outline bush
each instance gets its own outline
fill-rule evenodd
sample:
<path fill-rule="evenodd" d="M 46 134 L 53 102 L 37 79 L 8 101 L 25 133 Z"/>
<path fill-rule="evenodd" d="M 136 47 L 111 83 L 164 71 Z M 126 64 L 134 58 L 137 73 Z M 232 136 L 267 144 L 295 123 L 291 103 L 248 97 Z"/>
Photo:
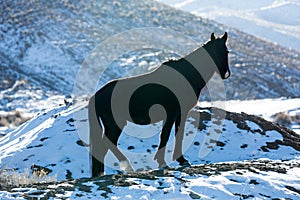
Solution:
<path fill-rule="evenodd" d="M 274 122 L 275 122 L 281 125 L 288 126 L 292 123 L 292 119 L 291 116 L 288 115 L 288 114 L 281 112 L 274 115 Z"/>
<path fill-rule="evenodd" d="M 12 112 L 4 114 L 5 115 L 0 115 L 0 126 L 10 127 L 10 128 L 14 127 L 18 127 L 19 126 L 30 119 L 30 117 L 26 117 L 22 115 L 18 110 Z"/>
<path fill-rule="evenodd" d="M 47 172 L 42 169 L 40 171 L 34 170 L 32 172 L 27 168 L 21 173 L 14 170 L 6 169 L 0 170 L 0 188 L 12 187 L 16 187 L 29 185 L 37 183 L 53 182 L 57 181 L 57 175 L 51 176 L 49 176 Z"/>

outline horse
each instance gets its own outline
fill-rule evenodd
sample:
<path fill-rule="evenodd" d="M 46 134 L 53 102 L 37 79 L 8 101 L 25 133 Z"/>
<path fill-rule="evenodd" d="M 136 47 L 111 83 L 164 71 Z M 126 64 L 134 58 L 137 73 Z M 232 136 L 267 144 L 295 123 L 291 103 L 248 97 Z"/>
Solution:
<path fill-rule="evenodd" d="M 182 143 L 186 118 L 191 109 L 196 105 L 202 89 L 213 75 L 216 73 L 223 79 L 229 78 L 230 74 L 228 59 L 228 50 L 226 43 L 228 36 L 227 31 L 223 36 L 217 37 L 212 33 L 209 40 L 204 44 L 195 50 L 180 59 L 163 62 L 159 67 L 148 73 L 137 76 L 112 80 L 99 89 L 89 100 L 88 109 L 88 113 L 90 132 L 90 164 L 92 177 L 100 176 L 104 174 L 104 157 L 110 149 L 120 162 L 120 168 L 126 172 L 134 172 L 131 164 L 124 154 L 117 148 L 118 140 L 124 127 L 128 121 L 141 125 L 151 124 L 161 121 L 163 122 L 158 149 L 154 157 L 158 164 L 158 168 L 169 168 L 165 161 L 165 148 L 172 128 L 175 123 L 175 146 L 173 154 L 173 160 L 175 160 L 182 166 L 190 166 L 189 162 L 185 158 L 182 153 Z"/>

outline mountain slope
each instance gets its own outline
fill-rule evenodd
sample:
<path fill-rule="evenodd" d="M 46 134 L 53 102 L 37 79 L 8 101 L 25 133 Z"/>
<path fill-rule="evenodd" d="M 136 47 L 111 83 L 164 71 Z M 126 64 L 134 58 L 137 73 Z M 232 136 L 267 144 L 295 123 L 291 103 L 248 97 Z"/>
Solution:
<path fill-rule="evenodd" d="M 125 175 L 120 174 L 116 175 L 108 175 L 93 179 L 83 178 L 70 181 L 63 181 L 55 183 L 37 184 L 23 188 L 7 188 L 8 192 L 1 192 L 0 197 L 8 199 L 27 197 L 25 198 L 39 198 L 48 199 L 55 198 L 88 199 L 92 198 L 103 199 L 138 199 L 142 198 L 161 199 L 213 199 L 246 199 L 253 198 L 264 199 L 268 198 L 277 199 L 296 199 L 299 194 L 299 163 L 281 162 L 280 163 L 264 160 L 250 162 L 210 164 L 199 165 L 184 169 L 173 168 L 166 172 L 158 171 L 142 172 Z"/>
<path fill-rule="evenodd" d="M 56 176 L 59 181 L 67 179 L 77 179 L 73 181 L 34 185 L 30 189 L 13 189 L 2 182 L 2 188 L 8 192 L 0 192 L 3 197 L 20 196 L 25 195 L 29 197 L 56 196 L 72 197 L 77 196 L 84 198 L 95 195 L 105 197 L 121 196 L 128 198 L 140 198 L 147 194 L 155 198 L 163 194 L 170 198 L 179 195 L 194 197 L 217 198 L 247 196 L 263 197 L 264 195 L 276 198 L 294 198 L 299 192 L 300 187 L 299 178 L 300 136 L 289 130 L 256 116 L 229 112 L 220 109 L 212 108 L 196 109 L 192 111 L 186 125 L 184 144 L 184 154 L 194 167 L 181 170 L 176 162 L 171 161 L 173 149 L 174 131 L 167 147 L 166 159 L 172 169 L 164 174 L 157 170 L 157 164 L 152 160 L 156 151 L 159 139 L 158 134 L 161 125 L 158 124 L 146 127 L 139 127 L 128 124 L 119 140 L 119 147 L 130 160 L 137 173 L 130 175 L 109 175 L 119 173 L 119 163 L 110 152 L 105 159 L 107 166 L 105 170 L 107 175 L 98 179 L 84 179 L 90 176 L 89 168 L 88 143 L 87 134 L 88 132 L 85 103 L 76 103 L 73 105 L 60 107 L 41 114 L 29 122 L 0 139 L 0 156 L 1 168 L 8 170 L 13 169 L 17 172 L 22 172 L 33 167 L 48 170 L 48 176 Z M 79 133 L 84 131 L 86 135 Z"/>
<path fill-rule="evenodd" d="M 223 1 L 195 0 L 158 0 L 174 7 L 178 9 L 187 11 L 196 15 L 214 20 L 227 25 L 231 26 L 248 33 L 268 40 L 289 48 L 300 50 L 300 30 L 299 26 L 300 22 L 300 16 L 298 11 L 300 7 L 299 1 L 273 0 L 264 1 L 256 0 L 242 3 L 238 0 L 233 0 L 229 2 Z"/>
<path fill-rule="evenodd" d="M 88 134 L 86 101 L 75 100 L 72 106 L 64 96 L 72 93 L 75 78 L 84 61 L 94 49 L 113 36 L 122 32 L 137 28 L 149 27 L 171 29 L 202 44 L 208 39 L 212 31 L 221 34 L 229 30 L 229 47 L 232 51 L 230 56 L 232 76 L 225 84 L 226 99 L 241 99 L 285 97 L 299 97 L 300 86 L 299 53 L 258 39 L 234 29 L 171 8 L 153 1 L 128 0 L 124 1 L 23 1 L 6 1 L 1 4 L 0 33 L 0 70 L 0 109 L 6 111 L 22 108 L 29 112 L 40 112 L 33 119 L 0 138 L 0 165 L 2 170 L 21 172 L 32 169 L 42 169 L 59 180 L 74 179 L 74 181 L 45 184 L 38 184 L 28 188 L 17 188 L 7 185 L 7 181 L 1 179 L 0 198 L 8 199 L 21 198 L 51 198 L 82 198 L 98 196 L 113 198 L 158 198 L 165 194 L 167 198 L 183 197 L 198 198 L 250 198 L 254 196 L 260 198 L 295 198 L 299 193 L 299 135 L 289 130 L 255 116 L 233 113 L 213 108 L 195 109 L 187 121 L 186 134 L 184 142 L 184 154 L 194 166 L 186 169 L 178 169 L 178 165 L 171 160 L 174 132 L 167 148 L 166 159 L 172 169 L 169 173 L 161 175 L 156 171 L 157 165 L 152 159 L 157 149 L 159 131 L 162 124 L 139 127 L 129 124 L 120 139 L 119 147 L 132 162 L 133 167 L 138 173 L 131 175 L 112 175 L 120 172 L 119 163 L 111 153 L 106 157 L 106 176 L 93 180 L 84 178 L 89 176 Z M 143 49 L 120 56 L 111 64 L 107 79 L 125 76 L 128 68 L 137 68 L 141 72 L 149 71 L 166 59 L 173 57 L 176 50 L 188 49 L 191 45 L 173 38 L 174 46 L 179 47 L 172 52 L 164 52 L 165 49 Z M 153 44 L 161 41 L 160 35 L 152 31 Z M 209 94 L 206 90 L 201 98 L 210 100 Z M 120 40 L 120 46 L 128 45 L 127 40 Z M 144 35 L 140 35 L 135 40 L 142 40 Z M 208 172 L 216 173 L 211 176 Z"/>
<path fill-rule="evenodd" d="M 299 97 L 299 85 L 300 77 L 299 52 L 289 50 L 274 44 L 260 40 L 254 37 L 212 21 L 206 20 L 188 13 L 182 12 L 162 4 L 152 1 L 129 0 L 125 1 L 78 1 L 74 2 L 52 1 L 23 1 L 5 1 L 0 8 L 2 15 L 0 27 L 0 36 L 1 40 L 0 49 L 0 59 L 3 71 L 13 71 L 9 77 L 1 77 L 2 89 L 10 88 L 16 80 L 27 80 L 21 89 L 30 90 L 42 90 L 44 96 L 49 97 L 54 92 L 65 95 L 71 94 L 76 75 L 86 57 L 99 45 L 105 40 L 116 34 L 136 28 L 152 27 L 163 28 L 177 31 L 181 34 L 193 39 L 200 45 L 204 43 L 213 31 L 220 35 L 229 30 L 229 47 L 232 51 L 230 57 L 232 72 L 231 80 L 225 83 L 227 99 L 242 99 L 286 97 Z M 163 60 L 168 59 L 168 55 L 161 55 L 159 60 L 154 63 L 158 66 Z M 183 48 L 188 45 L 174 39 L 173 43 L 178 43 L 178 48 Z M 139 66 L 140 63 L 132 62 L 131 66 Z M 209 100 L 209 95 L 204 93 L 203 98 Z M 8 82 L 12 84 L 3 85 L 3 82 Z M 117 78 L 111 74 L 110 79 Z M 15 98 L 11 97 L 10 101 L 14 102 Z M 4 109 L 9 109 L 3 105 Z"/>

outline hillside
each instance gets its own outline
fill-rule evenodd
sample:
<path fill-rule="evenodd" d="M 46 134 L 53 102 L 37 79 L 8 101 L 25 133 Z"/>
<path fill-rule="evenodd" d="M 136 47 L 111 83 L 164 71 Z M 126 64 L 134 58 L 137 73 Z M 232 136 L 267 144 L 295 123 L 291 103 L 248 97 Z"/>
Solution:
<path fill-rule="evenodd" d="M 205 18 L 211 19 L 238 29 L 248 33 L 289 48 L 300 50 L 300 31 L 299 27 L 300 21 L 300 15 L 298 11 L 300 8 L 300 2 L 291 0 L 270 0 L 266 1 L 254 0 L 250 2 L 244 2 L 242 4 L 239 0 L 225 1 L 195 0 L 157 0 L 172 6 L 180 10 L 186 11 Z"/>
<path fill-rule="evenodd" d="M 87 179 L 90 175 L 88 153 L 87 149 L 89 142 L 86 135 L 78 135 L 78 129 L 88 134 L 87 120 L 84 116 L 85 108 L 84 104 L 76 104 L 69 106 L 63 106 L 41 114 L 34 119 L 0 139 L 0 157 L 2 172 L 0 176 L 1 189 L 7 192 L 0 192 L 0 197 L 5 198 L 19 197 L 23 198 L 40 197 L 51 198 L 49 197 L 64 198 L 113 197 L 133 199 L 141 198 L 145 195 L 156 200 L 161 195 L 167 198 L 172 198 L 176 196 L 207 199 L 214 198 L 249 198 L 254 197 L 263 198 L 267 196 L 274 198 L 295 198 L 299 193 L 299 174 L 300 136 L 292 131 L 253 115 L 241 114 L 226 111 L 214 108 L 197 108 L 191 113 L 186 125 L 186 135 L 184 139 L 184 154 L 191 163 L 192 167 L 183 169 L 179 168 L 176 162 L 170 161 L 173 148 L 174 131 L 167 147 L 166 160 L 172 168 L 169 172 L 157 171 L 157 165 L 153 160 L 159 139 L 158 135 L 159 123 L 146 128 L 133 126 L 129 123 L 119 141 L 119 147 L 131 161 L 136 172 L 128 175 L 111 175 L 120 173 L 119 163 L 112 154 L 108 154 L 105 161 L 107 165 L 105 171 L 107 175 L 96 179 Z M 23 173 L 27 170 L 42 170 L 49 177 L 56 177 L 58 182 L 54 183 L 26 185 L 18 189 L 10 185 L 6 180 L 10 177 L 13 185 L 19 184 L 18 180 L 9 175 L 12 169 L 17 173 Z M 73 119 L 76 114 L 82 118 Z M 137 134 L 143 129 L 143 135 Z"/>
<path fill-rule="evenodd" d="M 230 81 L 225 82 L 226 92 L 226 99 L 247 99 L 287 97 L 299 97 L 299 86 L 300 76 L 299 53 L 259 39 L 229 27 L 193 15 L 185 12 L 181 12 L 162 4 L 152 1 L 127 0 L 123 1 L 78 1 L 74 2 L 62 1 L 23 1 L 4 1 L 0 8 L 2 15 L 0 26 L 0 58 L 1 66 L 0 85 L 1 91 L 0 95 L 1 109 L 5 111 L 23 108 L 28 110 L 37 111 L 32 108 L 38 106 L 38 101 L 57 95 L 71 95 L 76 76 L 84 61 L 96 47 L 116 34 L 135 29 L 149 27 L 177 31 L 179 35 L 183 35 L 197 42 L 192 47 L 203 44 L 212 32 L 220 35 L 229 30 L 229 47 L 231 51 L 230 58 L 232 73 Z M 170 52 L 158 51 L 152 47 L 151 53 L 140 50 L 130 55 L 118 55 L 133 61 L 128 63 L 121 60 L 112 67 L 117 71 L 108 75 L 108 79 L 132 75 L 119 72 L 127 67 L 135 68 L 142 65 L 147 60 L 146 67 L 140 73 L 145 72 L 158 66 L 163 61 L 173 56 Z M 172 45 L 186 53 L 190 51 L 192 46 L 174 38 Z M 152 35 L 154 44 L 161 43 L 155 39 L 160 38 L 155 31 L 146 33 Z M 209 100 L 209 93 L 203 93 L 202 99 Z M 33 99 L 36 105 L 25 102 L 25 98 L 28 102 Z M 140 35 L 135 40 L 141 40 L 144 35 Z"/>
<path fill-rule="evenodd" d="M 242 107 L 246 104 L 236 102 L 249 99 L 277 98 L 278 111 L 289 111 L 295 113 L 295 120 L 291 120 L 289 126 L 296 125 L 299 132 L 299 119 L 300 73 L 299 52 L 270 43 L 230 27 L 184 12 L 179 11 L 154 1 L 124 0 L 106 1 L 102 0 L 76 1 L 19 0 L 21 1 L 3 1 L 0 6 L 0 152 L 0 199 L 85 199 L 89 198 L 128 199 L 190 198 L 195 199 L 247 199 L 251 198 L 296 199 L 300 193 L 299 171 L 300 157 L 300 135 L 290 130 L 257 116 L 260 109 L 264 111 L 263 117 L 274 117 L 275 109 L 266 111 L 266 105 L 275 105 L 273 100 L 267 100 L 253 105 L 251 112 Z M 191 112 L 186 124 L 184 144 L 184 154 L 193 166 L 181 169 L 171 158 L 174 140 L 174 129 L 167 147 L 166 160 L 172 169 L 168 171 L 157 170 L 157 163 L 152 160 L 157 150 L 161 123 L 147 126 L 138 126 L 128 123 L 119 141 L 119 147 L 132 163 L 135 173 L 125 174 L 121 171 L 118 160 L 110 153 L 106 157 L 106 175 L 95 179 L 90 179 L 88 146 L 87 98 L 95 89 L 105 82 L 118 77 L 126 77 L 151 71 L 163 61 L 186 54 L 209 39 L 211 32 L 221 36 L 226 30 L 229 34 L 228 46 L 231 51 L 230 56 L 231 78 L 223 82 L 226 95 L 220 100 L 232 100 L 224 102 L 231 111 L 214 107 L 211 91 L 205 90 L 201 96 L 201 102 L 206 101 Z M 2 125 L 9 125 L 12 129 L 3 128 Z M 256 115 L 244 114 L 244 109 L 248 112 Z M 283 103 L 284 97 L 289 98 Z"/>

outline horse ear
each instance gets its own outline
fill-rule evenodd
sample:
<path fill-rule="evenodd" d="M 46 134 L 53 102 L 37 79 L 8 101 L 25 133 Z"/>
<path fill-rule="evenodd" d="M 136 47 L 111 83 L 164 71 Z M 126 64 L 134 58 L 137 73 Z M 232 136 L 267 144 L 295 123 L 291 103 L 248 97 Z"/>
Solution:
<path fill-rule="evenodd" d="M 210 40 L 211 38 L 211 42 L 212 41 L 216 39 L 214 33 L 212 33 L 211 36 Z"/>
<path fill-rule="evenodd" d="M 222 37 L 222 39 L 226 42 L 228 37 L 228 33 L 226 31 L 225 33 Z"/>

